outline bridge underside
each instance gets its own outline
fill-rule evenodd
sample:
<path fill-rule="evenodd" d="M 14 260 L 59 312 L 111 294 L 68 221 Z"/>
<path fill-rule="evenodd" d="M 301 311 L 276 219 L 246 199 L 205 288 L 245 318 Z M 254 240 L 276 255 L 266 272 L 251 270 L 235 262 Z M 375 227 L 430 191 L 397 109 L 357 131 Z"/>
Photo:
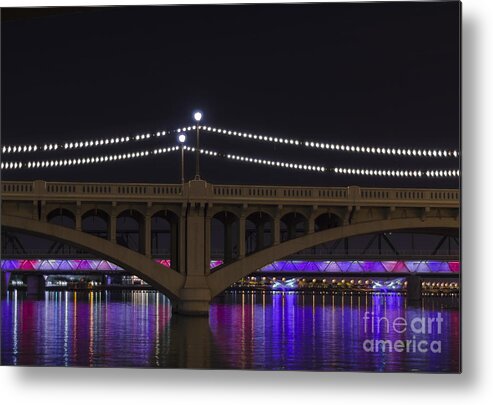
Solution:
<path fill-rule="evenodd" d="M 296 253 L 315 246 L 354 236 L 396 231 L 413 231 L 449 234 L 456 234 L 458 229 L 458 217 L 426 217 L 381 219 L 346 225 L 303 234 L 266 247 L 226 263 L 211 272 L 209 268 L 194 269 L 194 272 L 184 274 L 170 269 L 165 269 L 148 256 L 90 234 L 42 221 L 9 215 L 2 215 L 2 227 L 9 229 L 55 239 L 78 247 L 92 254 L 96 257 L 107 259 L 147 282 L 170 298 L 177 312 L 193 315 L 207 315 L 211 299 L 239 280 L 274 261 L 295 255 Z M 185 254 L 197 256 L 198 248 Z M 196 256 L 193 261 L 197 263 Z"/>

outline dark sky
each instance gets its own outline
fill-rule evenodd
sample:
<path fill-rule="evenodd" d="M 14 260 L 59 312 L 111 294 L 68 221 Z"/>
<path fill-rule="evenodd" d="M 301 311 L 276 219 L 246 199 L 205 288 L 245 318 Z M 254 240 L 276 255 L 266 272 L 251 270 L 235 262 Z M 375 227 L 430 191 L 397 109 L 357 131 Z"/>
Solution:
<path fill-rule="evenodd" d="M 456 2 L 410 3 L 166 6 L 53 9 L 2 9 L 2 144 L 39 143 L 88 139 L 146 132 L 192 124 L 192 111 L 197 108 L 203 111 L 205 124 L 275 136 L 355 144 L 402 147 L 460 149 L 460 4 Z M 231 139 L 220 135 L 201 136 L 204 147 L 257 157 L 334 166 L 392 169 L 459 169 L 459 159 L 397 158 L 322 151 Z M 211 159 L 201 159 L 204 178 L 211 182 L 265 184 L 457 187 L 457 180 L 371 178 L 300 172 Z M 3 171 L 2 179 L 137 182 L 179 182 L 179 153 L 159 157 L 75 168 Z M 67 152 L 3 155 L 3 160 L 69 157 Z M 134 150 L 135 144 L 101 150 L 87 149 L 71 154 L 79 157 Z M 188 156 L 186 164 L 190 177 L 194 169 L 192 156 Z M 161 139 L 163 145 L 174 144 L 174 137 Z M 138 144 L 138 149 L 155 144 Z"/>

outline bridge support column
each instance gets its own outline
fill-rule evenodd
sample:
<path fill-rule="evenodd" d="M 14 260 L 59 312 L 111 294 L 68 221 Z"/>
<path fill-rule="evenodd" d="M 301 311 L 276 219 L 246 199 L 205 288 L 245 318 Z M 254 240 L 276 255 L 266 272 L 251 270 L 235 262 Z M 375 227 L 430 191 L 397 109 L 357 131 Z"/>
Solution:
<path fill-rule="evenodd" d="M 145 215 L 144 222 L 144 227 L 143 231 L 141 231 L 139 237 L 140 235 L 141 240 L 139 244 L 140 245 L 140 249 L 143 249 L 143 253 L 148 257 L 151 257 L 151 216 L 149 215 Z"/>
<path fill-rule="evenodd" d="M 39 295 L 45 292 L 45 280 L 43 276 L 41 275 L 28 275 L 27 278 L 27 294 L 30 295 Z"/>
<path fill-rule="evenodd" d="M 1 291 L 1 296 L 5 296 L 7 293 L 10 280 L 11 274 L 10 272 L 3 272 L 2 270 L 1 275 L 0 285 Z"/>
<path fill-rule="evenodd" d="M 206 215 L 205 211 L 205 207 L 197 203 L 191 203 L 187 214 L 186 221 L 186 277 L 184 285 L 177 298 L 173 303 L 173 312 L 184 315 L 201 316 L 208 316 L 209 312 L 210 303 L 212 296 L 206 278 L 210 270 L 210 228 L 211 218 Z"/>
<path fill-rule="evenodd" d="M 246 232 L 246 217 L 243 215 L 241 215 L 239 221 L 239 233 L 238 237 L 239 249 L 239 257 L 240 259 L 244 257 L 246 252 L 245 246 Z"/>
<path fill-rule="evenodd" d="M 279 245 L 280 243 L 280 227 L 281 229 L 280 222 L 280 216 L 276 215 L 273 221 L 273 226 L 272 224 L 273 230 L 272 229 L 273 235 L 273 245 Z"/>
<path fill-rule="evenodd" d="M 312 213 L 308 219 L 307 229 L 307 233 L 310 234 L 311 234 L 315 232 L 315 215 L 313 214 Z"/>
<path fill-rule="evenodd" d="M 75 228 L 77 231 L 81 231 L 81 219 L 80 215 L 76 215 Z"/>
<path fill-rule="evenodd" d="M 111 242 L 116 244 L 116 233 L 117 217 L 115 214 L 111 214 L 110 221 L 110 231 L 109 233 Z"/>
<path fill-rule="evenodd" d="M 421 278 L 417 275 L 413 274 L 412 276 L 407 277 L 406 282 L 407 280 L 407 287 L 406 298 L 408 302 L 419 302 L 421 298 Z"/>
<path fill-rule="evenodd" d="M 81 202 L 79 201 L 78 200 L 76 205 L 75 222 L 75 228 L 77 231 L 81 231 L 82 227 L 81 207 Z"/>

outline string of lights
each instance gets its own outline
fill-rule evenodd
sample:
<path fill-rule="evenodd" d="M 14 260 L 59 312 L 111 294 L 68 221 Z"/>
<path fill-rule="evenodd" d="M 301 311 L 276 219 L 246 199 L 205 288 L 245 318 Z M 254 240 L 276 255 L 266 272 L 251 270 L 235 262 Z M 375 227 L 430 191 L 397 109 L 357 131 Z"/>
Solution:
<path fill-rule="evenodd" d="M 149 151 L 148 150 L 137 152 L 79 158 L 60 159 L 23 162 L 1 162 L 1 170 L 43 168 L 58 167 L 73 166 L 102 163 L 130 159 L 171 152 L 179 150 L 181 146 L 172 146 L 174 147 L 160 148 Z M 293 169 L 322 172 L 326 171 L 326 167 L 307 164 L 284 162 L 231 154 L 226 154 L 215 151 L 204 149 L 200 149 L 200 154 L 216 157 L 221 157 L 232 160 L 249 163 Z M 184 150 L 188 152 L 195 152 L 196 148 L 184 145 Z"/>
<path fill-rule="evenodd" d="M 298 163 L 286 162 L 269 160 L 265 159 L 256 158 L 231 154 L 226 154 L 225 157 L 232 160 L 248 163 L 278 167 L 282 168 L 299 170 L 321 172 L 325 172 L 326 168 L 322 166 Z"/>
<path fill-rule="evenodd" d="M 349 175 L 375 176 L 382 177 L 460 177 L 460 170 L 402 170 L 378 169 L 366 169 L 344 168 L 339 168 L 337 167 L 332 169 L 334 173 L 338 174 Z"/>
<path fill-rule="evenodd" d="M 34 144 L 30 145 L 3 145 L 1 150 L 2 154 L 21 153 L 25 153 L 41 151 L 46 152 L 46 151 L 71 150 L 115 145 L 124 144 L 133 141 L 142 141 L 162 137 L 175 131 L 163 131 L 165 130 L 156 132 L 139 134 L 132 136 L 110 137 L 97 139 L 61 142 L 62 143 L 49 143 L 42 145 L 38 145 Z"/>
<path fill-rule="evenodd" d="M 223 155 L 223 154 L 218 152 L 205 149 L 200 149 L 200 154 L 222 157 Z M 196 148 L 188 146 L 183 146 L 185 151 L 190 152 L 195 152 Z"/>
<path fill-rule="evenodd" d="M 274 143 L 306 147 L 332 151 L 339 151 L 355 153 L 362 153 L 380 155 L 420 157 L 428 157 L 443 158 L 452 157 L 456 158 L 459 157 L 459 152 L 455 150 L 435 149 L 406 148 L 392 147 L 367 146 L 349 145 L 345 144 L 329 143 L 313 141 L 301 141 L 297 139 L 261 135 L 233 130 L 219 128 L 207 126 L 199 126 L 199 129 L 211 133 L 226 135 L 248 140 L 253 140 Z M 191 127 L 177 129 L 177 132 L 185 132 L 191 130 Z"/>
<path fill-rule="evenodd" d="M 227 154 L 209 150 L 200 149 L 200 153 L 206 155 L 212 156 L 216 156 L 232 160 L 248 163 L 278 167 L 290 169 L 305 170 L 310 171 L 325 172 L 327 168 L 320 166 L 305 164 L 276 161 L 265 159 L 251 157 L 231 154 Z M 196 149 L 194 147 L 184 146 L 184 150 L 188 152 L 195 152 Z"/>
<path fill-rule="evenodd" d="M 223 153 L 206 149 L 200 149 L 200 154 L 213 157 L 219 157 L 239 162 L 268 166 L 281 168 L 307 171 L 323 173 L 327 172 L 342 175 L 352 175 L 382 177 L 435 177 L 439 178 L 448 177 L 456 177 L 460 176 L 460 170 L 408 170 L 374 169 L 344 168 L 337 167 L 328 169 L 326 167 L 312 164 L 279 161 L 227 153 Z M 181 146 L 177 146 L 158 148 L 151 150 L 145 150 L 129 153 L 124 153 L 77 158 L 31 161 L 27 162 L 1 162 L 1 170 L 66 167 L 83 165 L 104 163 L 145 157 L 167 153 L 180 150 Z M 185 152 L 195 152 L 196 148 L 185 145 L 182 146 Z"/>
<path fill-rule="evenodd" d="M 301 141 L 296 139 L 262 135 L 207 126 L 198 126 L 201 130 L 212 133 L 226 135 L 236 137 L 242 139 L 297 146 L 331 151 L 394 156 L 423 157 L 445 158 L 450 157 L 459 158 L 459 152 L 455 150 L 407 148 L 393 147 L 366 146 L 310 141 Z M 171 133 L 182 133 L 195 130 L 197 126 L 193 126 L 183 127 L 169 131 L 159 131 L 151 133 L 144 133 L 133 136 L 111 137 L 92 140 L 69 141 L 60 143 L 49 143 L 42 145 L 6 145 L 2 146 L 2 154 L 17 153 L 24 153 L 42 151 L 56 151 L 59 149 L 68 150 L 97 147 L 127 143 L 133 141 L 142 141 L 162 137 Z"/>
<path fill-rule="evenodd" d="M 126 153 L 122 153 L 89 157 L 61 159 L 45 160 L 41 160 L 25 162 L 1 162 L 0 166 L 1 170 L 24 169 L 32 169 L 45 168 L 78 166 L 92 164 L 96 164 L 113 162 L 131 159 L 146 157 L 153 155 L 158 155 L 176 151 L 180 149 L 179 145 L 170 147 Z"/>

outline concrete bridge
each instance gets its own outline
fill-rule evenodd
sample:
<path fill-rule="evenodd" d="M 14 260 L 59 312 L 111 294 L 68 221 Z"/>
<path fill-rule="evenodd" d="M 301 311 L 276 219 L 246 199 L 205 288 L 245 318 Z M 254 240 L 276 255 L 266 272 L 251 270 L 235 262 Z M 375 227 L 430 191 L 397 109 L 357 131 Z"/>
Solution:
<path fill-rule="evenodd" d="M 459 233 L 459 191 L 454 189 L 402 189 L 346 187 L 312 187 L 213 185 L 201 180 L 195 180 L 184 184 L 120 184 L 43 182 L 1 182 L 2 227 L 54 239 L 75 246 L 114 263 L 145 280 L 170 298 L 177 313 L 193 315 L 208 314 L 210 300 L 233 283 L 267 264 L 316 245 L 354 236 L 395 231 L 414 231 L 440 233 Z M 167 269 L 152 260 L 152 224 L 156 217 L 169 223 L 169 247 L 172 269 Z M 134 250 L 122 244 L 118 237 L 121 218 L 132 217 L 137 225 L 138 243 Z M 223 244 L 224 264 L 211 271 L 210 263 L 213 240 L 213 225 L 222 224 L 219 233 Z M 88 232 L 85 223 L 88 217 L 97 217 L 105 223 L 105 231 L 98 236 Z M 247 249 L 247 229 L 254 229 L 255 243 Z"/>

